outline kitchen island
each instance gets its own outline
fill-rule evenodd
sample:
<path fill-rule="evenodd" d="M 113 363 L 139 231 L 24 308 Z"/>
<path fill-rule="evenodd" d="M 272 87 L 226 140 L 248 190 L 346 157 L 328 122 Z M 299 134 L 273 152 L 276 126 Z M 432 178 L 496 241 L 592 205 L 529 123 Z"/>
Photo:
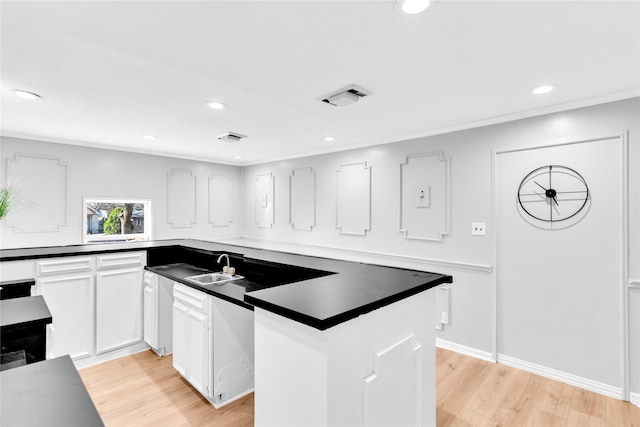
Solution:
<path fill-rule="evenodd" d="M 451 276 L 412 270 L 366 264 L 197 240 L 167 240 L 124 244 L 84 245 L 50 248 L 13 249 L 0 251 L 0 261 L 34 259 L 126 251 L 146 251 L 148 269 L 185 285 L 255 312 L 255 357 L 256 425 L 347 425 L 386 424 L 431 425 L 435 423 L 435 391 L 434 286 L 452 282 Z M 185 274 L 221 270 L 215 259 L 224 253 L 229 255 L 231 265 L 246 278 L 218 286 L 197 284 L 187 280 Z"/>

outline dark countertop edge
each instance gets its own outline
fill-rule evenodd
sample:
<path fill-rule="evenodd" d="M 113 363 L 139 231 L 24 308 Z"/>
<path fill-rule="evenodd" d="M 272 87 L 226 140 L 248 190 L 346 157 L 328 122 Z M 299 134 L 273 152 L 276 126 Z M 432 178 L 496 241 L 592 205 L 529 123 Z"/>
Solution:
<path fill-rule="evenodd" d="M 44 299 L 40 294 L 35 296 L 31 296 L 1 300 L 0 301 L 0 308 L 4 305 L 3 310 L 5 310 L 11 305 L 15 305 L 24 306 L 25 302 L 30 307 L 35 307 L 39 317 L 36 317 L 29 320 L 22 320 L 18 322 L 8 323 L 0 325 L 0 330 L 30 327 L 31 326 L 36 326 L 42 324 L 44 325 L 52 323 L 52 316 Z M 24 312 L 20 314 L 24 316 Z"/>
<path fill-rule="evenodd" d="M 35 279 L 30 278 L 32 279 L 26 279 L 14 280 L 4 281 L 0 282 L 0 287 L 3 286 L 23 285 L 27 285 L 34 286 L 35 284 Z"/>
<path fill-rule="evenodd" d="M 439 279 L 434 280 L 430 282 L 407 290 L 359 307 L 325 319 L 320 319 L 295 311 L 280 306 L 252 296 L 250 293 L 245 294 L 245 301 L 255 306 L 266 310 L 322 331 L 355 318 L 409 297 L 430 289 L 444 283 L 452 283 L 452 276 L 444 276 Z"/>
<path fill-rule="evenodd" d="M 140 242 L 105 244 L 83 244 L 63 246 L 52 246 L 21 248 L 0 249 L 0 262 L 46 258 L 53 258 L 73 256 L 89 256 L 97 254 L 120 252 L 143 251 L 155 248 L 188 247 L 183 243 L 194 239 L 171 239 L 167 240 L 155 240 Z M 30 254 L 25 254 L 20 252 L 33 252 Z M 211 242 L 209 243 L 222 244 L 217 242 Z M 17 253 L 11 256 L 11 252 Z"/>
<path fill-rule="evenodd" d="M 47 318 L 41 318 L 23 322 L 4 325 L 0 326 L 0 331 L 3 331 L 11 329 L 21 328 L 25 328 L 33 326 L 37 326 L 41 324 L 44 325 L 52 323 L 52 316 Z"/>
<path fill-rule="evenodd" d="M 254 306 L 246 302 L 229 296 L 224 294 L 217 293 L 214 291 L 206 288 L 200 287 L 190 282 L 176 277 L 164 271 L 158 270 L 153 267 L 145 266 L 144 269 L 167 278 L 184 285 L 192 288 L 199 291 L 237 305 L 243 308 L 248 309 L 252 311 L 254 310 Z"/>

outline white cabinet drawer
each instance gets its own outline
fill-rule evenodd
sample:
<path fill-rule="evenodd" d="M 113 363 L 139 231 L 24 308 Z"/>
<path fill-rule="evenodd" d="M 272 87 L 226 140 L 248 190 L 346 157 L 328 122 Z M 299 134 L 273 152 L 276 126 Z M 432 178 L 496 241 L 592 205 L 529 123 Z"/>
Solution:
<path fill-rule="evenodd" d="M 43 276 L 47 275 L 71 273 L 89 271 L 93 271 L 93 257 L 83 257 L 74 256 L 70 257 L 40 260 L 36 262 L 36 272 L 37 276 Z"/>
<path fill-rule="evenodd" d="M 175 282 L 173 292 L 175 300 L 185 305 L 205 314 L 209 314 L 208 295 L 203 292 L 199 291 Z"/>
<path fill-rule="evenodd" d="M 146 262 L 146 257 L 144 252 L 135 252 L 131 253 L 123 253 L 97 256 L 97 269 L 99 270 L 112 268 L 116 268 L 138 266 L 143 266 Z"/>

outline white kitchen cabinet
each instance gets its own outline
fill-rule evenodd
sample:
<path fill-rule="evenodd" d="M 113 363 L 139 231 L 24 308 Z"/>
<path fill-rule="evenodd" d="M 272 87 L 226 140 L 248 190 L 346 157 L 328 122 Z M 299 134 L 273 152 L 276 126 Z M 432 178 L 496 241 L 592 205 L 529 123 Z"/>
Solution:
<path fill-rule="evenodd" d="M 144 272 L 143 308 L 143 332 L 144 340 L 149 346 L 155 350 L 158 346 L 157 309 L 157 275 L 149 272 Z"/>
<path fill-rule="evenodd" d="M 47 331 L 47 359 L 69 354 L 73 360 L 77 360 L 94 355 L 94 286 L 93 257 L 69 257 L 42 260 L 36 262 L 36 293 L 43 296 L 52 316 L 53 321 Z"/>
<path fill-rule="evenodd" d="M 149 271 L 144 271 L 144 322 L 143 326 L 144 340 L 158 355 L 162 356 L 173 353 L 172 337 L 173 335 L 172 324 L 173 281 L 167 278 L 158 275 Z"/>
<path fill-rule="evenodd" d="M 238 398 L 252 391 L 254 386 L 254 323 L 252 311 L 175 282 L 174 287 L 173 320 L 173 367 L 217 408 Z"/>
<path fill-rule="evenodd" d="M 194 388 L 207 398 L 211 399 L 212 382 L 211 367 L 210 310 L 211 297 L 204 293 L 175 282 L 174 286 L 173 323 L 173 361 L 174 367 L 183 377 L 189 381 Z"/>
<path fill-rule="evenodd" d="M 96 353 L 100 354 L 137 343 L 142 341 L 142 300 L 143 282 L 142 277 L 144 257 L 144 253 L 126 253 L 113 255 L 103 255 L 97 257 L 96 287 Z"/>
<path fill-rule="evenodd" d="M 254 390 L 254 312 L 248 309 L 218 298 L 212 298 L 213 380 L 213 401 L 217 407 L 236 399 Z"/>
<path fill-rule="evenodd" d="M 212 387 L 210 385 L 210 370 L 209 325 L 209 315 L 190 309 L 187 318 L 187 342 L 188 342 L 186 379 L 202 394 L 209 398 Z"/>
<path fill-rule="evenodd" d="M 141 321 L 142 309 L 141 292 L 142 274 L 139 268 L 97 272 L 96 279 L 96 353 L 100 354 L 142 341 L 142 330 Z"/>
<path fill-rule="evenodd" d="M 184 377 L 186 377 L 187 367 L 187 346 L 188 314 L 189 308 L 176 299 L 173 304 L 173 346 L 174 350 L 173 357 L 173 367 Z"/>

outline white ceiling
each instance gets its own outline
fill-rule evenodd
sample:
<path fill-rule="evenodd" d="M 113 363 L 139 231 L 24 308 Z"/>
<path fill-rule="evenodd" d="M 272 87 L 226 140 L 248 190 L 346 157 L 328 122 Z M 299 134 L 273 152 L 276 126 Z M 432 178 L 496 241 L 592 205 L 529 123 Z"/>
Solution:
<path fill-rule="evenodd" d="M 143 1 L 1 2 L 1 133 L 6 135 L 235 164 L 247 164 L 389 142 L 640 95 L 640 2 L 636 1 L 439 1 L 422 14 L 405 16 L 393 1 Z M 318 98 L 353 82 L 373 92 L 356 104 L 339 108 L 320 102 Z M 232 130 L 249 136 L 239 143 L 218 142 L 216 135 Z M 528 90 L 544 82 L 558 85 L 553 93 L 533 97 Z M 16 97 L 10 89 L 21 89 L 41 94 L 42 100 L 29 101 Z M 205 104 L 218 99 L 230 107 L 216 112 Z M 159 137 L 155 142 L 141 138 L 145 133 Z M 330 144 L 322 138 L 334 134 L 338 139 Z"/>

